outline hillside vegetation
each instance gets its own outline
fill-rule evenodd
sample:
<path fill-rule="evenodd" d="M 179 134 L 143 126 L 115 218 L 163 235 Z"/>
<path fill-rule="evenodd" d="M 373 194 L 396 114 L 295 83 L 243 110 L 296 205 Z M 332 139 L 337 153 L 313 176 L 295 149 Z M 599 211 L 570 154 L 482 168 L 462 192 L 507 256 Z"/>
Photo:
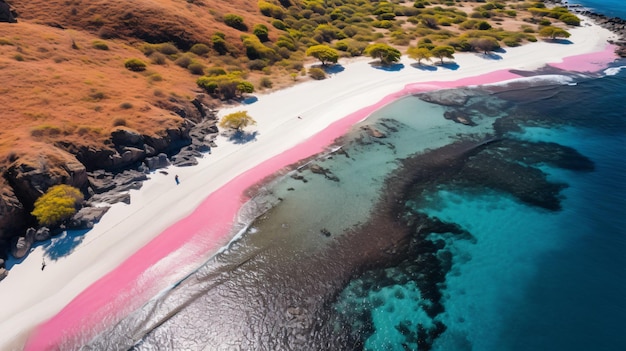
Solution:
<path fill-rule="evenodd" d="M 52 183 L 70 182 L 61 169 L 67 170 L 78 152 L 96 154 L 102 150 L 114 150 L 111 133 L 123 130 L 146 136 L 162 136 L 177 128 L 185 128 L 184 107 L 199 93 L 207 93 L 216 105 L 226 99 L 236 99 L 249 92 L 281 88 L 310 78 L 304 65 L 317 60 L 306 53 L 311 46 L 323 45 L 335 50 L 339 57 L 355 57 L 375 52 L 368 45 L 382 42 L 403 54 L 410 50 L 421 63 L 438 46 L 451 47 L 453 52 L 470 51 L 488 52 L 498 47 L 515 46 L 536 40 L 542 28 L 549 26 L 566 27 L 579 24 L 576 17 L 563 8 L 548 8 L 540 1 L 507 1 L 397 0 L 159 0 L 7 0 L 18 15 L 18 24 L 0 23 L 0 101 L 2 124 L 0 131 L 0 169 L 5 179 L 0 180 L 0 187 L 7 196 L 0 198 L 0 209 L 16 203 L 7 187 L 17 184 L 12 169 L 18 162 L 22 171 L 37 170 L 57 177 L 45 186 L 32 191 L 42 195 Z M 33 208 L 34 196 L 25 197 L 22 190 L 15 195 L 27 212 Z M 310 71 L 315 79 L 324 79 L 324 73 L 318 69 Z M 8 236 L 0 227 L 0 239 Z"/>

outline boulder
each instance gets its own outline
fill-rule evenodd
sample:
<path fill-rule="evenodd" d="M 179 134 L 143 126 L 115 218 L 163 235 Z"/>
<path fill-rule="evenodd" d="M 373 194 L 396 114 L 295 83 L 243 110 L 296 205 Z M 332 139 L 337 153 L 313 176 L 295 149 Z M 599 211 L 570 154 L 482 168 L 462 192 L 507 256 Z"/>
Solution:
<path fill-rule="evenodd" d="M 4 268 L 0 268 L 0 281 L 1 281 L 8 276 L 8 270 L 7 270 Z"/>
<path fill-rule="evenodd" d="M 46 227 L 40 227 L 42 228 L 38 228 L 34 235 L 34 240 L 37 241 L 44 241 L 49 239 L 51 235 L 50 229 Z"/>
<path fill-rule="evenodd" d="M 18 237 L 11 249 L 11 253 L 14 257 L 18 259 L 23 257 L 26 256 L 30 249 L 32 245 L 32 241 L 31 243 L 26 237 L 20 236 L 22 237 Z"/>
<path fill-rule="evenodd" d="M 158 155 L 153 157 L 147 157 L 144 161 L 149 170 L 155 170 L 160 168 L 164 168 L 170 165 L 170 162 L 166 154 L 162 153 Z"/>
<path fill-rule="evenodd" d="M 142 149 L 131 147 L 125 147 L 120 150 L 121 157 L 121 161 L 126 165 L 130 165 L 137 162 L 142 161 L 145 157 L 145 153 L 144 149 Z"/>
<path fill-rule="evenodd" d="M 133 146 L 139 148 L 143 148 L 144 143 L 144 139 L 142 135 L 137 132 L 136 131 L 124 128 L 120 128 L 115 130 L 111 134 L 111 140 L 115 146 Z"/>
<path fill-rule="evenodd" d="M 22 230 L 21 224 L 25 222 L 25 212 L 23 204 L 19 200 L 14 193 L 12 188 L 7 183 L 4 178 L 0 178 L 0 239 L 8 239 L 12 237 L 14 233 Z"/>
<path fill-rule="evenodd" d="M 89 229 L 93 228 L 94 224 L 100 221 L 100 220 L 109 209 L 111 207 L 83 207 L 70 219 L 69 223 L 69 227 L 73 229 Z"/>
<path fill-rule="evenodd" d="M 17 13 L 12 9 L 11 8 L 9 4 L 4 1 L 6 0 L 0 0 L 0 22 L 16 23 L 17 22 L 16 18 L 18 17 Z"/>
<path fill-rule="evenodd" d="M 60 184 L 66 184 L 81 189 L 87 184 L 87 176 L 85 167 L 72 155 L 65 151 L 54 147 L 50 147 L 36 156 L 20 157 L 11 164 L 5 174 L 5 176 L 12 187 L 16 196 L 26 208 L 31 208 L 38 197 L 42 195 L 46 190 L 52 186 Z"/>

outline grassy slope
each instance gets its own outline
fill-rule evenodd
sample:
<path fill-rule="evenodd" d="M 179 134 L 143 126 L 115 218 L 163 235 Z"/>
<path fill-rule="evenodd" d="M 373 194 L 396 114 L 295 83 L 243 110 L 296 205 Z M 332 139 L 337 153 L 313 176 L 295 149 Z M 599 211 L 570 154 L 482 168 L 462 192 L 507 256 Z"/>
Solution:
<path fill-rule="evenodd" d="M 142 42 L 141 37 L 151 38 L 155 42 L 179 40 L 182 47 L 191 43 L 206 43 L 214 32 L 223 31 L 231 42 L 238 43 L 240 33 L 217 20 L 225 14 L 232 12 L 245 16 L 247 23 L 267 23 L 267 19 L 258 12 L 256 1 L 236 0 L 215 0 L 195 1 L 193 5 L 184 0 L 138 0 L 134 1 L 118 0 L 85 1 L 81 0 L 12 0 L 11 5 L 19 12 L 18 24 L 0 24 L 0 72 L 3 82 L 0 86 L 0 100 L 2 124 L 0 131 L 0 169 L 7 166 L 9 155 L 32 158 L 48 148 L 50 143 L 61 140 L 80 145 L 100 146 L 114 128 L 114 123 L 124 121 L 127 126 L 147 134 L 157 133 L 169 125 L 180 123 L 182 119 L 157 106 L 172 95 L 188 100 L 198 92 L 195 82 L 197 77 L 170 61 L 165 65 L 149 65 L 148 71 L 137 73 L 124 69 L 124 60 L 134 57 L 149 61 L 138 48 Z M 106 41 L 109 51 L 94 49 L 92 43 L 96 40 Z M 115 33 L 117 38 L 103 40 L 99 37 L 104 33 Z M 208 66 L 210 59 L 197 58 Z M 132 108 L 122 108 L 122 104 L 131 104 Z M 155 75 L 163 79 L 155 80 Z"/>

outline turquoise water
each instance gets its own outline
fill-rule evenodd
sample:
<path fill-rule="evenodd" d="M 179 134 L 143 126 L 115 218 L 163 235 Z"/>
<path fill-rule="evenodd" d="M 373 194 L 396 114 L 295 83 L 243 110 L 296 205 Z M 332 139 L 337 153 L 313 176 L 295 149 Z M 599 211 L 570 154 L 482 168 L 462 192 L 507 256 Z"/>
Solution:
<path fill-rule="evenodd" d="M 604 14 L 608 16 L 615 17 L 619 17 L 626 20 L 626 3 L 622 0 L 572 0 L 568 2 L 571 4 L 579 4 L 591 9 L 596 12 Z"/>
<path fill-rule="evenodd" d="M 151 350 L 166 349 L 283 350 L 435 350 L 439 351 L 544 350 L 626 350 L 626 160 L 626 69 L 616 75 L 598 78 L 576 76 L 577 84 L 503 87 L 435 92 L 403 98 L 376 112 L 322 154 L 263 187 L 255 201 L 276 205 L 260 215 L 229 249 L 89 343 L 84 349 L 118 349 Z M 455 103 L 444 105 L 426 101 L 449 101 L 453 94 Z M 384 137 L 372 136 L 373 128 Z"/>

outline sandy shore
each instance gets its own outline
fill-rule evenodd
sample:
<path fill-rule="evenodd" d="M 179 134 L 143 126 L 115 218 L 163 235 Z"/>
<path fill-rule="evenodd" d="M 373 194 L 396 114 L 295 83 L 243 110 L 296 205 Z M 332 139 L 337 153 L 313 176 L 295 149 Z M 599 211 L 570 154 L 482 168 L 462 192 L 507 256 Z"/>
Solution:
<path fill-rule="evenodd" d="M 606 42 L 613 36 L 610 32 L 586 21 L 578 28 L 571 30 L 570 45 L 540 42 L 506 50 L 490 58 L 477 54 L 456 54 L 456 65 L 429 70 L 414 68 L 414 61 L 403 56 L 401 70 L 387 71 L 371 67 L 365 58 L 340 62 L 344 69 L 326 80 L 308 82 L 266 95 L 257 95 L 258 100 L 252 104 L 220 110 L 220 115 L 245 109 L 259 124 L 247 132 L 257 132 L 255 140 L 238 145 L 221 136 L 217 141 L 219 146 L 196 167 L 167 169 L 168 174 L 154 173 L 141 190 L 131 192 L 131 205 L 116 204 L 95 228 L 89 232 L 70 254 L 55 261 L 48 259 L 45 270 L 40 270 L 45 246 L 37 246 L 27 259 L 12 268 L 8 277 L 0 283 L 0 295 L 6 303 L 0 311 L 0 349 L 21 349 L 29 337 L 27 349 L 40 350 L 81 337 L 74 335 L 77 330 L 96 330 L 111 323 L 115 318 L 140 306 L 144 301 L 180 279 L 226 244 L 234 234 L 231 228 L 238 223 L 237 212 L 246 199 L 243 192 L 258 181 L 290 164 L 319 152 L 350 127 L 376 109 L 404 95 L 417 91 L 496 82 L 517 77 L 507 70 L 534 70 L 548 63 L 570 70 L 597 71 L 615 58 Z M 181 184 L 176 186 L 173 174 L 180 176 Z"/>

